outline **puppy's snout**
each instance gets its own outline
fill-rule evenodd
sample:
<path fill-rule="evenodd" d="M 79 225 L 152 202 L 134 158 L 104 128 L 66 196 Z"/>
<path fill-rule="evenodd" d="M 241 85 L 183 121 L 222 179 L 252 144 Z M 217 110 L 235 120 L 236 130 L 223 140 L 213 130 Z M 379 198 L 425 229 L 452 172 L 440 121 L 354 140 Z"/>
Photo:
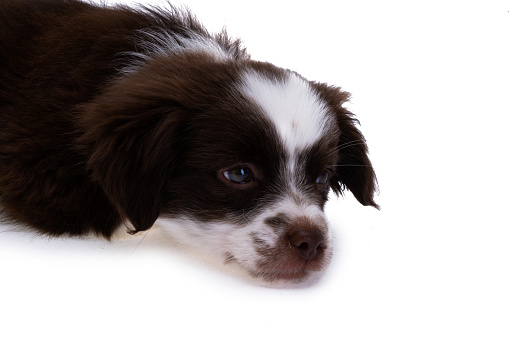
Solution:
<path fill-rule="evenodd" d="M 290 241 L 291 245 L 297 249 L 299 254 L 302 259 L 306 260 L 310 260 L 316 257 L 319 253 L 323 251 L 325 244 L 325 240 L 322 232 L 318 231 L 299 230 L 290 235 Z"/>

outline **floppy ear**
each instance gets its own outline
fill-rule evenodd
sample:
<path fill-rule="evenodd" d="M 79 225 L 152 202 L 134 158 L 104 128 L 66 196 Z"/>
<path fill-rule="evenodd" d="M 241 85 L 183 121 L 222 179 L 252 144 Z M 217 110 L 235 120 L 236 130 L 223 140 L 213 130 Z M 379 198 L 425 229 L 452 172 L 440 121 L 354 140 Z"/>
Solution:
<path fill-rule="evenodd" d="M 377 190 L 377 179 L 371 163 L 368 157 L 368 148 L 364 137 L 356 126 L 359 122 L 355 119 L 354 115 L 342 106 L 349 99 L 349 93 L 341 91 L 338 87 L 330 87 L 324 84 L 314 83 L 315 87 L 320 95 L 330 104 L 336 116 L 340 135 L 337 147 L 338 159 L 336 170 L 337 175 L 331 179 L 331 187 L 336 194 L 343 194 L 345 188 L 351 191 L 358 201 L 365 206 L 372 206 L 378 209 L 379 207 L 374 200 L 374 195 Z"/>
<path fill-rule="evenodd" d="M 131 233 L 149 229 L 158 217 L 164 202 L 165 189 L 175 165 L 178 154 L 178 113 L 172 111 L 167 102 L 164 108 L 156 104 L 140 101 L 130 98 L 111 98 L 87 106 L 80 123 L 85 132 L 79 141 L 86 147 L 89 159 L 87 164 L 92 179 L 100 185 L 123 219 L 128 219 L 134 227 Z"/>
<path fill-rule="evenodd" d="M 345 110 L 337 110 L 338 122 L 339 123 L 340 137 L 338 147 L 339 161 L 337 165 L 338 178 L 332 182 L 332 188 L 337 193 L 342 193 L 345 186 L 349 189 L 360 203 L 366 206 L 380 207 L 374 201 L 374 194 L 377 189 L 377 179 L 371 163 L 368 157 L 368 148 L 363 135 L 356 127 L 357 120 L 353 118 L 351 113 Z"/>

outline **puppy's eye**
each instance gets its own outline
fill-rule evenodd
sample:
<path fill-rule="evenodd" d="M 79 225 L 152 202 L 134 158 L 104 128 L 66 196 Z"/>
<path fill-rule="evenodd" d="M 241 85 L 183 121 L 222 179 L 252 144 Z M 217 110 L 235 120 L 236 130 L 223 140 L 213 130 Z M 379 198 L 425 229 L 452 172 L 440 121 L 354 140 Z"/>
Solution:
<path fill-rule="evenodd" d="M 234 183 L 240 184 L 244 184 L 250 182 L 254 180 L 254 176 L 252 170 L 248 167 L 240 167 L 233 169 L 222 172 L 225 177 L 225 178 Z"/>
<path fill-rule="evenodd" d="M 319 184 L 324 185 L 328 183 L 329 173 L 329 171 L 325 171 L 317 178 L 316 183 Z"/>

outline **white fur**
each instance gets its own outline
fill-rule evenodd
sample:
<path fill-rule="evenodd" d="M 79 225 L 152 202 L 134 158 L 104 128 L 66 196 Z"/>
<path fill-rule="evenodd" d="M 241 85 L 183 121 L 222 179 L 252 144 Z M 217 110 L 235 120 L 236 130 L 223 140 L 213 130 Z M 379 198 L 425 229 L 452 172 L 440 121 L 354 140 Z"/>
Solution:
<path fill-rule="evenodd" d="M 324 136 L 330 130 L 328 126 L 333 126 L 332 115 L 328 113 L 327 105 L 323 102 L 304 79 L 294 73 L 288 73 L 283 81 L 274 80 L 250 70 L 244 74 L 240 90 L 255 102 L 274 125 L 285 148 L 290 157 L 285 166 L 284 170 L 294 193 L 300 195 L 297 188 L 297 183 L 299 176 L 299 170 L 297 154 L 306 147 L 310 147 Z"/>
<path fill-rule="evenodd" d="M 256 234 L 257 238 L 264 241 L 269 247 L 275 247 L 280 236 L 275 232 L 274 228 L 264 223 L 264 220 L 280 213 L 284 213 L 292 218 L 306 217 L 316 221 L 318 225 L 323 225 L 321 229 L 326 240 L 326 251 L 324 261 L 325 265 L 329 262 L 332 256 L 332 236 L 323 212 L 318 206 L 304 202 L 298 202 L 289 197 L 283 197 L 280 202 L 273 206 L 268 210 L 261 213 L 246 225 L 238 225 L 234 223 L 222 222 L 215 222 L 205 223 L 182 217 L 173 219 L 162 217 L 156 222 L 177 241 L 196 250 L 215 262 L 222 263 L 231 255 L 235 260 L 228 266 L 237 266 L 237 273 L 244 275 L 246 271 L 255 273 L 258 269 L 256 264 L 264 259 L 257 251 L 252 235 Z M 308 282 L 324 272 L 310 272 Z"/>
<path fill-rule="evenodd" d="M 137 47 L 144 52 L 131 52 L 123 54 L 130 56 L 132 59 L 129 65 L 125 66 L 120 72 L 124 74 L 128 74 L 133 72 L 153 59 L 161 57 L 165 57 L 181 53 L 185 51 L 203 52 L 217 60 L 226 60 L 232 57 L 214 39 L 203 36 L 191 31 L 188 32 L 189 37 L 172 34 L 163 30 L 156 31 L 152 30 L 138 30 L 142 37 L 136 40 Z"/>
<path fill-rule="evenodd" d="M 293 154 L 307 146 L 311 146 L 322 137 L 327 130 L 331 119 L 326 105 L 310 87 L 306 81 L 294 73 L 289 73 L 283 81 L 269 79 L 263 75 L 250 70 L 244 74 L 240 90 L 257 104 L 274 124 L 289 154 Z"/>

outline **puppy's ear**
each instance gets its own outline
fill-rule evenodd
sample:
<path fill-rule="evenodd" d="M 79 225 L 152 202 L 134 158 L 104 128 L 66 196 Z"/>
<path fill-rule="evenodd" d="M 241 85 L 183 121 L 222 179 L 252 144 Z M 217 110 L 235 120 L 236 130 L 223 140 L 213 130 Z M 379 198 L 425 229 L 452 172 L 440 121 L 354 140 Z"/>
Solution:
<path fill-rule="evenodd" d="M 360 203 L 366 206 L 372 206 L 378 209 L 379 207 L 374 201 L 374 194 L 377 190 L 377 179 L 371 163 L 368 157 L 368 148 L 363 135 L 356 127 L 357 120 L 353 118 L 351 113 L 344 109 L 339 109 L 337 112 L 340 133 L 340 137 L 338 147 L 339 160 L 336 171 L 338 174 L 337 179 L 332 182 L 332 188 L 337 193 L 342 193 L 345 187 L 349 189 Z"/>
<path fill-rule="evenodd" d="M 123 97 L 105 100 L 89 104 L 80 122 L 85 133 L 79 140 L 86 150 L 89 159 L 87 164 L 92 179 L 100 185 L 115 208 L 123 219 L 128 219 L 134 227 L 131 233 L 149 229 L 158 217 L 164 202 L 165 189 L 175 166 L 178 155 L 179 133 L 178 114 L 167 105 L 163 108 L 156 104 Z"/>
<path fill-rule="evenodd" d="M 350 190 L 359 202 L 366 206 L 372 206 L 378 209 L 379 207 L 374 200 L 374 195 L 377 190 L 377 179 L 371 163 L 368 157 L 368 148 L 364 137 L 356 126 L 359 122 L 355 118 L 353 114 L 343 107 L 343 104 L 348 101 L 350 94 L 342 91 L 339 88 L 331 87 L 324 84 L 315 83 L 314 85 L 317 91 L 330 105 L 336 116 L 340 135 L 337 147 L 338 159 L 336 170 L 337 175 L 331 179 L 331 187 L 336 194 L 343 194 L 345 189 Z"/>

